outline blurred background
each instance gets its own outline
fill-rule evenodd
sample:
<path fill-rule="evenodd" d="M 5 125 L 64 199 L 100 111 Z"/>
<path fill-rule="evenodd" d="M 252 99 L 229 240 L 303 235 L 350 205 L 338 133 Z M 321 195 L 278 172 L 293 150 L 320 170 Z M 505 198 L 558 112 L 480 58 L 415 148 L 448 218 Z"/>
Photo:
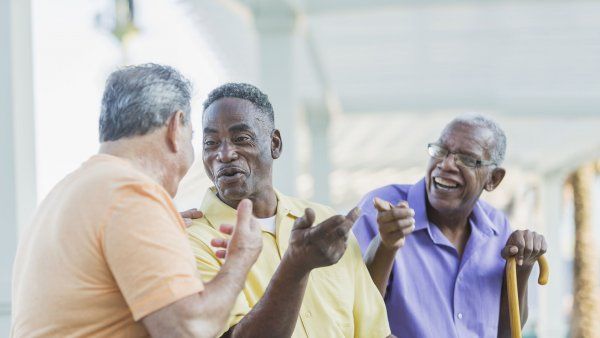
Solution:
<path fill-rule="evenodd" d="M 149 62 L 173 65 L 194 82 L 195 90 L 193 121 L 200 131 L 202 101 L 210 90 L 224 82 L 241 81 L 257 84 L 270 97 L 284 141 L 284 154 L 275 164 L 275 186 L 283 192 L 331 205 L 341 212 L 353 207 L 367 191 L 392 183 L 414 183 L 424 175 L 427 143 L 435 140 L 444 125 L 457 115 L 476 111 L 498 120 L 508 136 L 507 177 L 497 190 L 482 197 L 507 213 L 514 228 L 532 228 L 546 236 L 549 245 L 550 285 L 538 287 L 532 275 L 530 286 L 530 312 L 525 337 L 600 337 L 600 263 L 597 246 L 600 240 L 600 1 L 341 0 L 87 0 L 0 0 L 0 336 L 8 336 L 10 323 L 12 262 L 20 231 L 29 223 L 37 205 L 55 184 L 97 151 L 100 101 L 106 76 L 119 66 Z M 198 206 L 209 183 L 200 159 L 181 183 L 176 201 L 180 210 Z M 201 132 L 196 133 L 195 145 L 200 152 Z"/>

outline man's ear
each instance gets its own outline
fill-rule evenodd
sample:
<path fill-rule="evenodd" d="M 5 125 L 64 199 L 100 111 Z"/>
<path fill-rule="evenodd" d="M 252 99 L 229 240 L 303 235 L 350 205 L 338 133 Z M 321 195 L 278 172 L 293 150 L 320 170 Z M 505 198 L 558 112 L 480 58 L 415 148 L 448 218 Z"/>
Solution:
<path fill-rule="evenodd" d="M 276 129 L 274 129 L 271 134 L 271 150 L 272 158 L 274 159 L 278 159 L 281 155 L 283 146 L 280 131 Z"/>
<path fill-rule="evenodd" d="M 486 191 L 490 192 L 497 188 L 503 179 L 504 177 L 506 172 L 504 168 L 498 167 L 493 170 L 489 179 L 484 188 L 485 188 Z"/>
<path fill-rule="evenodd" d="M 183 130 L 182 128 L 185 122 L 185 114 L 181 111 L 177 111 L 171 116 L 167 122 L 167 143 L 170 149 L 174 152 L 178 152 L 179 145 L 178 142 L 179 135 Z"/>

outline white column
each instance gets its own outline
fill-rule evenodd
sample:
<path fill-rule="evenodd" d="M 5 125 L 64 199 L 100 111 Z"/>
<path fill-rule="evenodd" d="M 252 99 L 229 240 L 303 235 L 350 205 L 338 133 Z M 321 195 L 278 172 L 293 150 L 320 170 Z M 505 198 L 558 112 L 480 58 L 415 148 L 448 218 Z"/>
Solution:
<path fill-rule="evenodd" d="M 561 229 L 563 217 L 563 193 L 564 175 L 554 174 L 549 176 L 545 176 L 541 183 L 541 199 L 543 232 L 546 238 L 548 247 L 547 257 L 550 271 L 549 282 L 546 286 L 538 286 L 540 294 L 540 318 L 537 329 L 538 336 L 543 337 L 567 337 L 568 327 L 566 321 L 564 312 L 565 286 L 564 280 L 572 275 L 564 270 L 564 262 L 561 251 Z M 537 275 L 531 277 L 537 279 Z"/>
<path fill-rule="evenodd" d="M 276 126 L 281 132 L 283 140 L 283 154 L 274 164 L 274 186 L 285 194 L 296 195 L 296 178 L 298 174 L 297 166 L 298 162 L 296 148 L 295 126 L 297 122 L 297 107 L 295 94 L 294 68 L 296 36 L 295 31 L 295 15 L 290 7 L 282 1 L 264 1 L 254 8 L 255 20 L 259 35 L 260 83 L 261 90 L 267 94 L 274 108 Z"/>
<path fill-rule="evenodd" d="M 35 210 L 36 202 L 35 156 L 33 107 L 30 0 L 0 0 L 0 160 L 0 240 L 0 336 L 8 338 L 10 322 L 12 264 L 16 248 L 19 229 L 28 223 Z"/>
<path fill-rule="evenodd" d="M 329 177 L 331 169 L 329 130 L 329 125 L 330 117 L 328 108 L 324 100 L 310 101 L 305 103 L 305 112 L 311 138 L 310 167 L 310 172 L 313 178 L 314 186 L 314 193 L 312 200 L 326 205 L 330 205 L 330 182 Z"/>

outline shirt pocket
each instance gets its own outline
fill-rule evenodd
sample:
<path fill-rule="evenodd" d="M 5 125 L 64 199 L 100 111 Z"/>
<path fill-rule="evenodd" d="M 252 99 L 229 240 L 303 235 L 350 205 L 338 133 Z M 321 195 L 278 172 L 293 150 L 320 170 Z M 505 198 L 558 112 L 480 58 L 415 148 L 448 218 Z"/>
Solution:
<path fill-rule="evenodd" d="M 354 302 L 354 277 L 342 269 L 337 269 L 333 266 L 316 270 L 312 279 L 315 297 L 315 306 L 321 309 L 321 314 L 330 320 L 335 322 L 335 326 L 341 331 L 341 337 L 354 337 L 354 314 L 353 310 Z"/>

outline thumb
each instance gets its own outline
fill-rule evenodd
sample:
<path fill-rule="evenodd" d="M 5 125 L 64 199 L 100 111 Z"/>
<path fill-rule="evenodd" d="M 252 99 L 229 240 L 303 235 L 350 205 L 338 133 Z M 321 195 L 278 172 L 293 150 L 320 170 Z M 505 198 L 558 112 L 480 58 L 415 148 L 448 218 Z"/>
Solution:
<path fill-rule="evenodd" d="M 506 245 L 501 252 L 501 256 L 506 259 L 509 257 L 516 255 L 518 252 L 518 247 L 513 245 Z"/>
<path fill-rule="evenodd" d="M 244 199 L 238 204 L 237 211 L 236 231 L 241 228 L 245 229 L 249 228 L 252 220 L 252 202 L 248 199 Z"/>
<path fill-rule="evenodd" d="M 296 220 L 292 229 L 293 230 L 310 228 L 314 222 L 315 220 L 315 214 L 312 208 L 306 208 L 304 216 L 297 219 Z"/>
<path fill-rule="evenodd" d="M 383 211 L 390 210 L 391 208 L 391 204 L 388 202 L 381 199 L 377 197 L 375 197 L 373 201 L 375 209 L 380 212 Z"/>

